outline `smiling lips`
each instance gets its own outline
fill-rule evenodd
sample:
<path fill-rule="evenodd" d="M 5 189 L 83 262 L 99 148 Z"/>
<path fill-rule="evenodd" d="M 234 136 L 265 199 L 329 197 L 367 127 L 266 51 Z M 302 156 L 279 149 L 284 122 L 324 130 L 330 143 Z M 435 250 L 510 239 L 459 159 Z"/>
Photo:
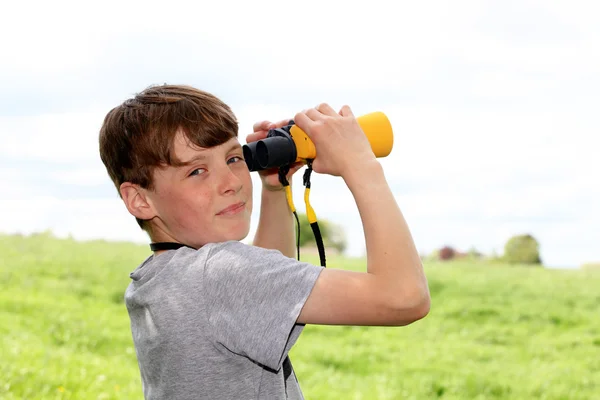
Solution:
<path fill-rule="evenodd" d="M 224 216 L 230 215 L 234 215 L 242 211 L 245 207 L 245 202 L 240 202 L 232 205 L 220 211 L 217 215 Z"/>

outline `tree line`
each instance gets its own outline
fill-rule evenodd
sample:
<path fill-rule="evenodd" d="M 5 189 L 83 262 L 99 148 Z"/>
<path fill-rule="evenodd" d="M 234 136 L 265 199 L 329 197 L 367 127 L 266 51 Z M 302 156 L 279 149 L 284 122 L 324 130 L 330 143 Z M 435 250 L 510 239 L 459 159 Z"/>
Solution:
<path fill-rule="evenodd" d="M 452 246 L 446 245 L 438 249 L 427 255 L 422 255 L 423 259 L 445 261 L 462 258 L 477 259 L 481 259 L 485 258 L 492 261 L 499 261 L 510 264 L 523 264 L 535 266 L 542 266 L 542 261 L 540 255 L 540 245 L 536 238 L 530 234 L 517 234 L 508 239 L 504 246 L 504 253 L 500 256 L 495 254 L 489 255 L 484 255 L 473 248 L 466 252 L 459 251 Z M 347 240 L 342 227 L 325 219 L 319 219 L 318 222 L 325 247 L 334 249 L 339 253 L 343 253 L 347 247 Z M 316 243 L 312 229 L 308 221 L 306 214 L 298 213 L 300 225 L 300 247 L 316 247 Z"/>

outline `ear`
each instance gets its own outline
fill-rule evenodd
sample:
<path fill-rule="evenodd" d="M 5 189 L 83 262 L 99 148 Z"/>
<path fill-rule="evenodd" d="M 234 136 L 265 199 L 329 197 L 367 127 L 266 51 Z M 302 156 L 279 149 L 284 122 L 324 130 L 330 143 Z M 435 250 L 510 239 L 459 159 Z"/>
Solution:
<path fill-rule="evenodd" d="M 155 217 L 156 213 L 151 203 L 147 197 L 146 191 L 138 185 L 133 184 L 129 182 L 125 182 L 120 185 L 120 192 L 123 200 L 130 214 L 142 220 L 149 220 Z"/>

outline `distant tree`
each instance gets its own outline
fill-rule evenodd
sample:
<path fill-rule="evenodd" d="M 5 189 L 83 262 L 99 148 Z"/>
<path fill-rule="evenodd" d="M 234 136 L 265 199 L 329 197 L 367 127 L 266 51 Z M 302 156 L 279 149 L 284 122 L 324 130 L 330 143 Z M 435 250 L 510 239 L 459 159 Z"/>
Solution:
<path fill-rule="evenodd" d="M 298 213 L 298 216 L 300 224 L 300 247 L 303 247 L 310 243 L 311 245 L 315 243 L 313 232 L 311 227 L 308 221 L 306 214 Z M 318 222 L 321 233 L 324 238 L 327 234 L 327 225 L 325 221 L 318 220 Z"/>
<path fill-rule="evenodd" d="M 538 241 L 530 234 L 524 234 L 520 235 L 517 235 L 510 238 L 505 245 L 503 260 L 512 264 L 523 264 L 540 265 L 542 262 L 540 257 Z"/>
<path fill-rule="evenodd" d="M 335 224 L 328 220 L 319 218 L 317 221 L 323 240 L 324 246 L 334 248 L 340 253 L 342 253 L 346 250 L 347 244 L 345 233 L 339 225 Z M 298 216 L 300 224 L 300 247 L 309 246 L 316 246 L 316 242 L 312 228 L 305 213 L 298 213 Z"/>
<path fill-rule="evenodd" d="M 455 258 L 456 254 L 457 253 L 455 249 L 449 246 L 445 246 L 438 250 L 438 256 L 440 260 L 450 260 L 454 258 Z"/>
<path fill-rule="evenodd" d="M 484 255 L 480 252 L 474 247 L 471 247 L 468 252 L 467 255 L 469 258 L 474 259 L 481 259 Z"/>

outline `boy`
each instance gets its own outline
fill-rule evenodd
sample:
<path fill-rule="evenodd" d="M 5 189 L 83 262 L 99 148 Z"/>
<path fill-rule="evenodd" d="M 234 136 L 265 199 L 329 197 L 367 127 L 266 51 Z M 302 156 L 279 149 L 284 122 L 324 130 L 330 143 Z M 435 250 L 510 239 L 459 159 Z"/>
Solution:
<path fill-rule="evenodd" d="M 229 107 L 213 95 L 187 86 L 164 85 L 149 88 L 109 112 L 100 131 L 100 155 L 129 212 L 149 235 L 153 253 L 130 274 L 132 280 L 125 295 L 145 399 L 303 399 L 288 354 L 306 324 L 397 326 L 413 323 L 429 313 L 429 293 L 421 262 L 406 224 L 368 142 L 349 107 L 344 106 L 338 114 L 327 103 L 296 114 L 294 121 L 315 143 L 318 155 L 313 164 L 314 172 L 342 177 L 354 196 L 363 222 L 367 251 L 367 273 L 321 268 L 295 259 L 293 219 L 275 171 L 261 172 L 262 190 L 260 219 L 253 245 L 240 243 L 248 234 L 252 209 L 252 182 L 237 135 L 237 121 Z M 247 141 L 265 138 L 270 122 L 257 123 Z"/>

